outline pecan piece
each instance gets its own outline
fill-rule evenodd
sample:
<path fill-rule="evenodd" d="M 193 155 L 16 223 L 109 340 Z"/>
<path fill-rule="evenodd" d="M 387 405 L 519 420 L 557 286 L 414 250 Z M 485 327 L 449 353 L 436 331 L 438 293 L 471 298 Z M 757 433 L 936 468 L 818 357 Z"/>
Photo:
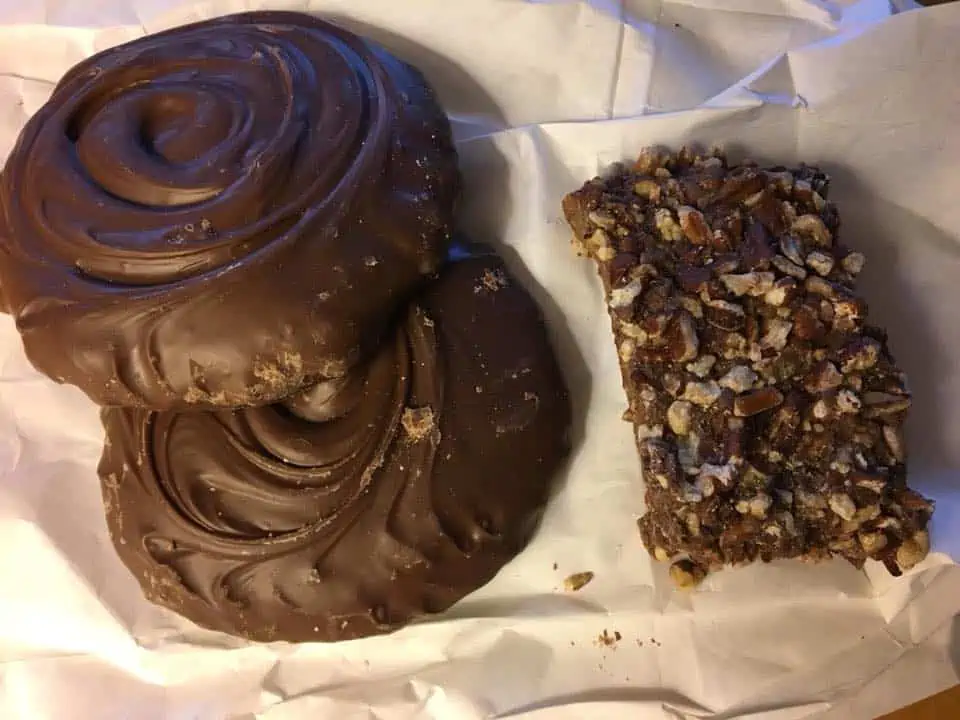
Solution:
<path fill-rule="evenodd" d="M 869 337 L 862 337 L 852 341 L 843 348 L 837 356 L 844 373 L 867 370 L 875 366 L 880 356 L 881 346 L 877 341 Z"/>
<path fill-rule="evenodd" d="M 689 560 L 680 560 L 671 565 L 669 572 L 670 578 L 679 589 L 688 590 L 694 588 L 702 582 L 706 574 L 703 569 Z"/>
<path fill-rule="evenodd" d="M 713 233 L 711 229 L 708 225 L 702 213 L 697 209 L 687 206 L 681 206 L 678 211 L 680 226 L 687 239 L 694 245 L 711 245 L 713 238 Z"/>
<path fill-rule="evenodd" d="M 771 246 L 771 239 L 767 230 L 761 222 L 754 220 L 748 225 L 743 245 L 740 251 L 740 258 L 742 267 L 749 271 L 767 268 L 776 253 Z"/>
<path fill-rule="evenodd" d="M 911 398 L 908 396 L 876 392 L 868 392 L 863 395 L 863 416 L 869 418 L 877 418 L 892 415 L 906 411 L 911 405 Z"/>
<path fill-rule="evenodd" d="M 797 266 L 802 267 L 805 263 L 805 259 L 803 253 L 802 246 L 799 240 L 795 235 L 787 234 L 782 237 L 779 246 L 782 254 L 789 260 Z"/>
<path fill-rule="evenodd" d="M 806 257 L 806 265 L 815 271 L 819 275 L 825 277 L 831 273 L 834 267 L 834 258 L 828 254 L 820 251 L 813 251 Z"/>
<path fill-rule="evenodd" d="M 758 378 L 757 374 L 748 367 L 741 365 L 737 365 L 730 369 L 719 381 L 719 385 L 736 393 L 742 393 L 752 388 Z"/>
<path fill-rule="evenodd" d="M 863 254 L 858 252 L 851 252 L 841 260 L 841 267 L 852 276 L 858 275 L 862 270 L 865 264 L 865 258 Z"/>
<path fill-rule="evenodd" d="M 794 263 L 783 255 L 775 255 L 771 261 L 775 268 L 785 275 L 795 278 L 802 281 L 807 277 L 807 272 L 799 265 Z"/>
<path fill-rule="evenodd" d="M 807 391 L 811 393 L 820 393 L 838 388 L 842 383 L 844 378 L 837 368 L 835 364 L 827 360 L 823 360 L 816 364 L 804 381 L 804 386 Z"/>
<path fill-rule="evenodd" d="M 699 346 L 699 341 L 693 319 L 687 311 L 681 311 L 676 316 L 673 335 L 670 339 L 670 357 L 676 362 L 683 363 L 694 360 L 698 356 Z"/>
<path fill-rule="evenodd" d="M 668 443 L 662 440 L 650 438 L 642 442 L 639 449 L 642 468 L 645 476 L 654 479 L 661 487 L 665 488 L 678 485 L 681 477 L 676 455 Z"/>
<path fill-rule="evenodd" d="M 703 407 L 708 407 L 714 404 L 720 397 L 722 391 L 717 382 L 711 380 L 704 382 L 688 382 L 681 399 L 686 400 Z"/>
<path fill-rule="evenodd" d="M 775 278 L 774 273 L 753 271 L 748 273 L 738 274 L 729 273 L 720 275 L 720 279 L 731 293 L 737 296 L 749 295 L 754 296 L 763 295 L 772 289 Z"/>
<path fill-rule="evenodd" d="M 691 402 L 684 400 L 677 400 L 670 405 L 667 411 L 667 419 L 669 427 L 676 435 L 681 436 L 687 435 L 690 431 L 692 424 L 692 414 L 693 406 Z"/>
<path fill-rule="evenodd" d="M 734 402 L 734 412 L 737 417 L 750 417 L 773 409 L 782 404 L 784 399 L 780 391 L 772 387 L 766 387 L 737 397 Z"/>
<path fill-rule="evenodd" d="M 903 572 L 914 567 L 922 561 L 927 555 L 930 549 L 929 536 L 926 531 L 917 531 L 912 538 L 905 540 L 897 550 L 896 555 L 896 563 Z"/>
<path fill-rule="evenodd" d="M 809 236 L 818 246 L 827 248 L 832 245 L 833 239 L 830 232 L 819 215 L 807 214 L 801 216 L 794 220 L 791 226 L 792 231 Z"/>

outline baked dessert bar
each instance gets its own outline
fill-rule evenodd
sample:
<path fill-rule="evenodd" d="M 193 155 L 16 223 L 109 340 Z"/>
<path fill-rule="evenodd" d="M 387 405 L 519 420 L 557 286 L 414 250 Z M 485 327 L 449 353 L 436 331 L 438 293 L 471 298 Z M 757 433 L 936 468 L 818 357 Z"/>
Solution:
<path fill-rule="evenodd" d="M 690 587 L 721 566 L 786 558 L 818 560 L 841 555 L 859 568 L 867 558 L 879 559 L 894 575 L 917 564 L 929 551 L 927 528 L 933 503 L 907 487 L 905 446 L 901 427 L 911 403 L 904 376 L 892 359 L 884 331 L 866 322 L 867 307 L 854 288 L 865 257 L 839 243 L 840 218 L 827 199 L 828 176 L 813 166 L 761 168 L 752 163 L 730 164 L 720 151 L 704 155 L 685 149 L 673 154 L 652 149 L 643 152 L 631 166 L 620 165 L 564 198 L 563 210 L 573 230 L 575 251 L 594 260 L 602 280 L 629 406 L 626 417 L 634 425 L 645 485 L 646 513 L 639 521 L 643 542 L 657 560 L 672 562 L 670 573 L 677 585 Z"/>

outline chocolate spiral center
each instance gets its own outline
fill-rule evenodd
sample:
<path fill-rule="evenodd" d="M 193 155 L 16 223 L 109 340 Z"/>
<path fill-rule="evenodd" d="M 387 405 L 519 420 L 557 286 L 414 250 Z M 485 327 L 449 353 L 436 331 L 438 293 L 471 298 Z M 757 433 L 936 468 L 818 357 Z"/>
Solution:
<path fill-rule="evenodd" d="M 232 88 L 213 85 L 193 89 L 172 83 L 157 83 L 150 88 L 133 88 L 106 104 L 89 110 L 91 119 L 75 128 L 78 157 L 95 185 L 117 198 L 147 206 L 180 206 L 206 201 L 218 195 L 237 178 L 227 174 L 237 167 L 237 147 L 244 144 L 250 131 L 242 100 Z"/>
<path fill-rule="evenodd" d="M 132 49 L 89 61 L 67 76 L 22 142 L 31 146 L 16 157 L 26 167 L 23 197 L 31 216 L 56 255 L 90 279 L 130 285 L 168 284 L 208 272 L 295 235 L 297 227 L 322 215 L 331 223 L 374 167 L 380 167 L 388 149 L 386 74 L 367 46 L 350 35 L 303 26 L 248 26 L 233 27 L 229 39 L 216 39 L 216 27 L 202 27 L 173 36 L 161 35 Z M 42 153 L 45 162 L 30 161 Z"/>

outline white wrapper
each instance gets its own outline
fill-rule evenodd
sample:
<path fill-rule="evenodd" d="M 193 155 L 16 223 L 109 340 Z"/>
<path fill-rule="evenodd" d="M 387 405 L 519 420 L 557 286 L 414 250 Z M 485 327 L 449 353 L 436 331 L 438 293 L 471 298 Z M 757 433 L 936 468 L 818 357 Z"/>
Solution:
<path fill-rule="evenodd" d="M 95 408 L 79 391 L 47 382 L 28 365 L 10 318 L 0 318 L 0 717 L 36 720 L 228 718 L 301 719 L 646 718 L 865 719 L 954 684 L 960 671 L 960 572 L 949 557 L 960 549 L 960 332 L 951 315 L 960 305 L 960 227 L 955 219 L 960 182 L 960 84 L 960 6 L 894 14 L 885 0 L 833 3 L 822 0 L 604 0 L 556 2 L 505 0 L 337 0 L 278 3 L 232 0 L 180 7 L 176 0 L 0 0 L 0 157 L 5 157 L 23 123 L 70 64 L 97 50 L 162 27 L 239 10 L 282 7 L 322 13 L 371 36 L 426 71 L 454 118 L 468 187 L 462 227 L 477 239 L 495 242 L 542 303 L 572 387 L 578 419 L 576 453 L 532 545 L 489 584 L 444 615 L 387 637 L 330 645 L 255 645 L 206 631 L 147 603 L 109 545 L 95 469 L 103 438 Z M 847 242 L 868 255 L 862 283 L 874 318 L 890 330 L 892 350 L 910 375 L 916 399 L 910 425 L 912 484 L 937 500 L 931 557 L 896 581 L 877 566 L 860 573 L 841 562 L 812 567 L 789 561 L 718 573 L 693 594 L 677 594 L 641 546 L 635 523 L 643 493 L 612 341 L 594 266 L 571 255 L 559 199 L 612 161 L 631 157 L 645 144 L 720 143 L 760 161 L 820 163 L 832 173 Z M 588 569 L 596 578 L 578 593 L 563 592 L 564 577 Z"/>

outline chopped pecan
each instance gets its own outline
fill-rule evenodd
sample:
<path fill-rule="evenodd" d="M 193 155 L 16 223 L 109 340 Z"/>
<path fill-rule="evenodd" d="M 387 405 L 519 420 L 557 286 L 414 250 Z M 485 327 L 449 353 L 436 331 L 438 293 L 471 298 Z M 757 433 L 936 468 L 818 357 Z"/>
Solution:
<path fill-rule="evenodd" d="M 720 386 L 731 390 L 736 393 L 742 393 L 752 388 L 758 378 L 757 374 L 750 368 L 742 365 L 737 365 L 730 369 L 719 381 Z"/>
<path fill-rule="evenodd" d="M 795 278 L 802 281 L 807 278 L 807 272 L 799 265 L 794 263 L 783 255 L 775 255 L 771 261 L 775 268 L 785 275 Z"/>
<path fill-rule="evenodd" d="M 731 293 L 737 296 L 749 295 L 754 296 L 762 295 L 772 289 L 775 278 L 774 273 L 753 271 L 748 273 L 736 274 L 731 273 L 721 275 L 720 279 Z"/>
<path fill-rule="evenodd" d="M 719 398 L 721 393 L 721 389 L 717 382 L 711 380 L 704 382 L 688 382 L 681 399 L 687 400 L 697 405 L 708 407 L 714 404 Z"/>
<path fill-rule="evenodd" d="M 795 279 L 791 277 L 786 277 L 775 281 L 771 289 L 766 292 L 764 296 L 764 301 L 768 304 L 778 307 L 786 305 L 796 294 L 798 285 Z"/>
<path fill-rule="evenodd" d="M 634 184 L 634 190 L 635 194 L 647 200 L 655 203 L 659 202 L 661 193 L 659 184 L 654 180 L 650 178 L 642 178 Z"/>
<path fill-rule="evenodd" d="M 616 310 L 626 308 L 632 308 L 635 301 L 642 295 L 644 287 L 643 280 L 636 279 L 631 281 L 625 286 L 611 290 L 608 300 L 609 307 Z"/>
<path fill-rule="evenodd" d="M 865 259 L 864 255 L 858 252 L 851 252 L 841 260 L 841 267 L 847 272 L 854 276 L 858 275 L 862 270 L 865 264 Z"/>
<path fill-rule="evenodd" d="M 773 503 L 772 497 L 765 493 L 761 492 L 748 499 L 738 501 L 735 506 L 737 511 L 742 514 L 746 515 L 748 514 L 761 519 L 766 517 L 769 510 Z"/>
<path fill-rule="evenodd" d="M 905 445 L 902 432 L 899 427 L 888 425 L 883 425 L 882 434 L 885 442 L 893 458 L 899 463 L 904 463 L 906 459 L 906 454 Z"/>
<path fill-rule="evenodd" d="M 810 293 L 830 299 L 836 299 L 839 297 L 836 286 L 827 280 L 819 276 L 808 276 L 804 284 L 805 289 Z"/>
<path fill-rule="evenodd" d="M 676 397 L 682 387 L 684 382 L 683 377 L 678 373 L 668 372 L 663 374 L 662 382 L 664 390 L 671 396 Z"/>
<path fill-rule="evenodd" d="M 908 396 L 876 392 L 868 392 L 863 395 L 863 415 L 868 418 L 879 418 L 892 415 L 906 411 L 911 405 L 911 398 Z"/>
<path fill-rule="evenodd" d="M 616 224 L 616 219 L 611 215 L 605 213 L 598 210 L 595 210 L 588 213 L 588 220 L 598 227 L 608 230 L 615 228 Z"/>
<path fill-rule="evenodd" d="M 843 519 L 849 521 L 853 519 L 857 511 L 856 505 L 850 496 L 842 493 L 835 493 L 830 496 L 828 500 L 828 504 L 831 510 Z"/>
<path fill-rule="evenodd" d="M 766 269 L 776 253 L 771 246 L 771 238 L 767 230 L 759 220 L 754 220 L 748 223 L 743 245 L 740 251 L 741 265 L 744 269 L 749 271 Z"/>
<path fill-rule="evenodd" d="M 677 242 L 683 239 L 684 236 L 682 228 L 674 218 L 673 214 L 668 208 L 659 208 L 655 214 L 655 224 L 657 229 L 664 240 L 668 242 Z"/>
<path fill-rule="evenodd" d="M 838 388 L 842 383 L 844 378 L 837 368 L 835 364 L 827 360 L 823 360 L 816 364 L 812 370 L 804 380 L 804 386 L 807 391 L 811 393 L 820 393 Z"/>
<path fill-rule="evenodd" d="M 930 547 L 929 542 L 929 534 L 925 531 L 918 531 L 910 538 L 904 541 L 897 550 L 896 555 L 896 563 L 903 572 L 914 567 L 918 564 L 926 557 L 929 552 Z"/>
<path fill-rule="evenodd" d="M 806 305 L 802 305 L 797 311 L 794 316 L 793 326 L 794 334 L 799 340 L 815 340 L 821 338 L 826 333 L 826 328 L 819 318 L 819 314 Z"/>
<path fill-rule="evenodd" d="M 877 341 L 869 337 L 860 337 L 847 344 L 837 355 L 844 373 L 867 370 L 875 366 L 880 355 L 881 347 Z"/>
<path fill-rule="evenodd" d="M 818 251 L 813 251 L 806 257 L 806 265 L 815 271 L 819 275 L 825 277 L 831 273 L 834 267 L 834 258 L 830 255 L 824 252 Z"/>
<path fill-rule="evenodd" d="M 670 357 L 676 362 L 683 363 L 691 361 L 697 357 L 699 349 L 699 341 L 693 319 L 687 311 L 682 311 L 677 314 L 675 321 L 676 331 L 670 341 Z"/>
<path fill-rule="evenodd" d="M 772 387 L 759 389 L 737 397 L 734 403 L 734 411 L 737 417 L 750 417 L 773 409 L 780 405 L 785 399 L 780 391 Z"/>
<path fill-rule="evenodd" d="M 692 422 L 692 413 L 693 407 L 690 401 L 682 400 L 677 400 L 670 405 L 667 412 L 667 419 L 670 429 L 677 435 L 682 436 L 688 434 L 691 428 Z"/>
<path fill-rule="evenodd" d="M 713 238 L 713 233 L 700 211 L 694 208 L 687 206 L 681 206 L 678 211 L 680 225 L 685 236 L 693 245 L 711 245 Z"/>
<path fill-rule="evenodd" d="M 778 319 L 772 319 L 767 322 L 766 331 L 761 341 L 761 348 L 770 348 L 779 351 L 785 347 L 789 336 L 794 327 L 794 322 Z"/>
<path fill-rule="evenodd" d="M 688 560 L 680 560 L 671 565 L 669 572 L 671 579 L 679 589 L 689 590 L 700 584 L 704 579 L 706 574 L 703 569 L 692 562 Z"/>
<path fill-rule="evenodd" d="M 807 214 L 801 216 L 794 220 L 791 226 L 792 231 L 809 236 L 818 246 L 828 248 L 832 245 L 833 239 L 830 232 L 819 215 Z"/>
<path fill-rule="evenodd" d="M 886 548 L 888 543 L 886 535 L 881 532 L 859 532 L 858 539 L 863 549 L 869 557 L 875 557 L 881 551 Z"/>
<path fill-rule="evenodd" d="M 705 301 L 704 317 L 710 325 L 726 331 L 735 331 L 741 329 L 745 323 L 745 313 L 742 307 L 734 303 L 723 300 L 710 300 Z"/>
<path fill-rule="evenodd" d="M 781 254 L 797 266 L 802 267 L 805 263 L 805 259 L 803 253 L 803 249 L 800 241 L 794 234 L 786 234 L 781 238 L 779 246 Z"/>
<path fill-rule="evenodd" d="M 669 156 L 655 148 L 644 148 L 639 154 L 633 164 L 633 169 L 643 175 L 652 175 L 656 169 L 663 167 L 667 163 Z"/>
<path fill-rule="evenodd" d="M 641 463 L 645 476 L 652 478 L 664 488 L 679 484 L 681 478 L 676 456 L 669 444 L 662 440 L 650 438 L 642 442 L 639 447 Z"/>

